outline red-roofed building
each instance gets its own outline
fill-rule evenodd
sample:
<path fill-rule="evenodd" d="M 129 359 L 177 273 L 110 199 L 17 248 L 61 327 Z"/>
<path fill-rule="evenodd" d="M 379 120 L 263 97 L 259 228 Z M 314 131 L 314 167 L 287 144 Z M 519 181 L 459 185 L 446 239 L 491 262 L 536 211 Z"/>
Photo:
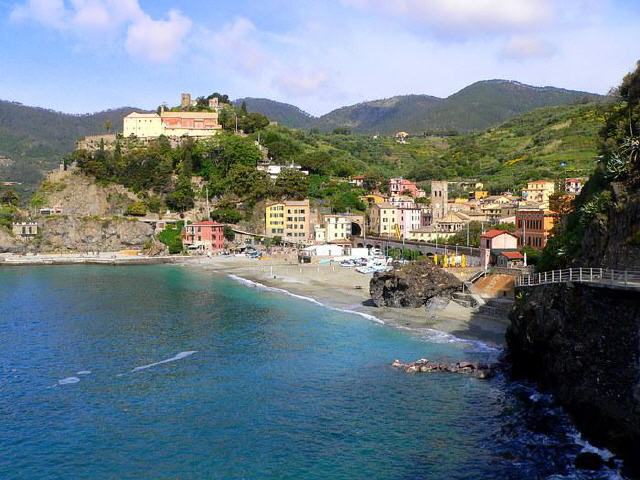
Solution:
<path fill-rule="evenodd" d="M 203 252 L 210 252 L 222 250 L 224 247 L 224 225 L 214 221 L 203 221 L 187 225 L 183 233 L 183 244 L 190 250 L 197 250 Z"/>
<path fill-rule="evenodd" d="M 492 229 L 482 234 L 480 238 L 480 248 L 481 266 L 486 269 L 492 262 L 492 250 L 501 253 L 505 251 L 517 252 L 518 241 L 517 237 L 513 234 L 504 230 Z"/>
<path fill-rule="evenodd" d="M 500 267 L 504 267 L 508 268 L 520 266 L 524 265 L 524 256 L 521 252 L 515 251 L 503 251 L 496 254 L 496 265 Z"/>

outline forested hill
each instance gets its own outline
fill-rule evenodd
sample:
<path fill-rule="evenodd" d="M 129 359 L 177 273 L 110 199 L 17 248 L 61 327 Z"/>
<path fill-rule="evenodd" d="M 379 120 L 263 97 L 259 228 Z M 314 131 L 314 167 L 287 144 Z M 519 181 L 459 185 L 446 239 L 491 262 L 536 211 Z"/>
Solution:
<path fill-rule="evenodd" d="M 122 118 L 136 109 L 129 107 L 120 108 L 96 113 L 79 115 L 68 114 L 42 108 L 26 106 L 19 103 L 0 100 L 0 156 L 9 158 L 0 163 L 0 181 L 18 181 L 25 184 L 24 191 L 30 190 L 41 178 L 43 172 L 49 170 L 58 164 L 62 156 L 73 150 L 76 140 L 85 135 L 105 133 L 105 122 L 110 120 L 114 132 L 122 131 Z"/>
<path fill-rule="evenodd" d="M 290 128 L 295 128 L 306 129 L 311 128 L 316 120 L 312 115 L 293 105 L 264 98 L 257 98 L 247 97 L 234 100 L 233 102 L 236 106 L 240 106 L 244 101 L 248 111 L 261 113 L 270 119 Z"/>
<path fill-rule="evenodd" d="M 366 102 L 337 109 L 319 117 L 314 117 L 294 106 L 265 99 L 245 99 L 248 110 L 262 113 L 283 125 L 295 128 L 317 128 L 324 131 L 330 131 L 336 128 L 346 127 L 355 132 L 388 134 L 401 131 L 417 134 L 425 132 L 445 132 L 453 130 L 460 132 L 479 131 L 499 124 L 509 119 L 540 107 L 600 101 L 605 97 L 591 93 L 550 87 L 535 87 L 516 82 L 503 80 L 489 80 L 475 83 L 444 99 L 426 95 L 406 95 Z"/>

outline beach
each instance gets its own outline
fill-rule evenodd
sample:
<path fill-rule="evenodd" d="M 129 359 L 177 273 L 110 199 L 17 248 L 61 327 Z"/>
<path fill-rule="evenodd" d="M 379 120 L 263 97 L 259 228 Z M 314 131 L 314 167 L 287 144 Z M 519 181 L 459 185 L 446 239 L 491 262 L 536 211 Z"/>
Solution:
<path fill-rule="evenodd" d="M 508 324 L 508 319 L 492 316 L 480 315 L 472 309 L 463 307 L 453 302 L 441 310 L 429 311 L 425 308 L 401 308 L 377 307 L 370 301 L 369 284 L 373 274 L 362 274 L 351 268 L 346 268 L 339 265 L 298 264 L 294 256 L 287 256 L 258 260 L 245 257 L 220 257 L 192 259 L 185 264 L 193 267 L 227 274 L 240 281 L 244 280 L 273 289 L 281 289 L 291 294 L 311 299 L 330 307 L 372 317 L 395 327 L 413 329 L 428 329 L 465 339 L 476 340 L 495 346 L 502 346 L 504 342 L 504 333 Z"/>
<path fill-rule="evenodd" d="M 77 254 L 0 255 L 0 266 L 76 265 L 115 265 L 178 264 L 231 276 L 236 279 L 255 286 L 263 286 L 310 299 L 332 308 L 348 311 L 367 316 L 398 328 L 430 330 L 432 334 L 452 335 L 463 339 L 478 340 L 494 346 L 503 346 L 508 319 L 497 316 L 482 315 L 472 309 L 451 302 L 444 309 L 429 311 L 425 308 L 401 308 L 377 307 L 370 301 L 369 284 L 373 274 L 361 274 L 353 268 L 346 268 L 336 264 L 299 264 L 294 253 L 282 253 L 276 256 L 255 260 L 244 256 L 224 256 L 204 257 L 170 256 L 151 257 L 126 255 L 114 252 L 99 253 Z"/>

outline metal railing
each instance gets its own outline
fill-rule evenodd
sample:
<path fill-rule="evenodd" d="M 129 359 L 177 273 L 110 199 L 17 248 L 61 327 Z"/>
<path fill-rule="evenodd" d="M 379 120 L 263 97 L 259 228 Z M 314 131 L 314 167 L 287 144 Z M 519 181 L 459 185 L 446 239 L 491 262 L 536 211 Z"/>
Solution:
<path fill-rule="evenodd" d="M 640 271 L 622 270 L 616 270 L 600 268 L 571 268 L 569 269 L 557 270 L 518 276 L 515 283 L 516 287 L 524 287 L 556 283 L 576 282 L 585 283 L 592 283 L 612 285 L 630 285 L 640 287 Z"/>

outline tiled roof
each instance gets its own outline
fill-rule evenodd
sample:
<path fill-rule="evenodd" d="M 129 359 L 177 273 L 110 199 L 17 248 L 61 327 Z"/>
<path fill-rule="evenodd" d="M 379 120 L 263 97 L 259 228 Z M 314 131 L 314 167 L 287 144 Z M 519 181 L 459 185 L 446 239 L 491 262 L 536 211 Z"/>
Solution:
<path fill-rule="evenodd" d="M 491 229 L 493 230 L 489 230 L 481 235 L 481 238 L 494 238 L 503 234 L 507 234 L 515 237 L 516 236 L 511 233 L 504 230 L 503 230 Z"/>

